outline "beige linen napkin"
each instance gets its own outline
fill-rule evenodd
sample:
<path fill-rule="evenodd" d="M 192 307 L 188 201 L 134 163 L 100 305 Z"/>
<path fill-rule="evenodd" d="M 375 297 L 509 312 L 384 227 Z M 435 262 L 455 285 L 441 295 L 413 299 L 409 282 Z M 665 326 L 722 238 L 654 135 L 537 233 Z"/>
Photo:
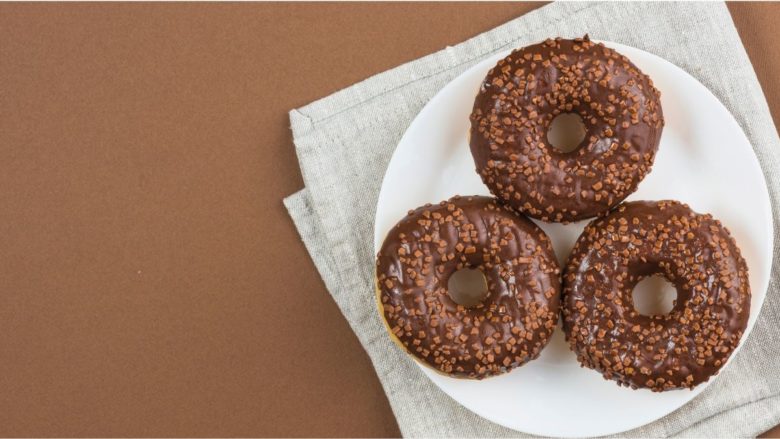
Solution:
<path fill-rule="evenodd" d="M 306 187 L 284 201 L 327 287 L 372 360 L 404 436 L 517 436 L 522 435 L 478 417 L 453 401 L 429 381 L 411 360 L 390 341 L 375 309 L 373 286 L 373 221 L 379 188 L 389 159 L 407 126 L 430 98 L 458 74 L 493 53 L 556 36 L 574 37 L 589 33 L 592 38 L 626 44 L 657 54 L 689 72 L 719 97 L 736 118 L 750 139 L 767 179 L 775 218 L 780 218 L 780 142 L 761 89 L 724 3 L 553 3 L 460 44 L 380 74 L 290 113 L 294 141 Z M 711 386 L 686 406 L 651 424 L 623 434 L 634 436 L 754 436 L 780 422 L 780 293 L 777 280 L 780 261 L 775 256 L 768 295 L 755 328 L 732 363 Z M 775 231 L 774 251 L 777 256 L 780 229 Z"/>

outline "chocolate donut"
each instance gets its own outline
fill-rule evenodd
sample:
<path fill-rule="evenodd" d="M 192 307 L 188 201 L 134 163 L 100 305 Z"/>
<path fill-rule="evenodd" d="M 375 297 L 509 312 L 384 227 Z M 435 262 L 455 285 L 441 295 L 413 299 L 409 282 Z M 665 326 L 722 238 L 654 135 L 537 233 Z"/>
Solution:
<path fill-rule="evenodd" d="M 470 148 L 479 174 L 492 193 L 516 210 L 543 221 L 571 222 L 604 214 L 634 191 L 651 168 L 659 143 L 664 122 L 660 102 L 660 93 L 653 86 L 652 81 L 624 56 L 601 44 L 595 44 L 586 37 L 572 40 L 558 38 L 515 50 L 489 71 L 476 97 L 471 118 Z M 565 112 L 579 115 L 585 126 L 586 136 L 574 151 L 562 152 L 550 144 L 547 134 L 554 117 Z"/>
<path fill-rule="evenodd" d="M 738 344 L 748 321 L 751 297 L 746 264 L 728 230 L 712 216 L 694 213 L 688 206 L 675 201 L 640 201 L 625 203 L 607 216 L 589 224 L 577 241 L 565 267 L 563 304 L 564 332 L 581 365 L 600 371 L 605 378 L 633 388 L 646 388 L 656 391 L 694 387 L 718 373 Z M 669 314 L 648 316 L 639 314 L 633 307 L 632 290 L 641 279 L 656 274 L 663 276 L 677 288 L 677 298 Z"/>
<path fill-rule="evenodd" d="M 378 254 L 376 272 L 378 304 L 390 334 L 405 350 L 424 364 L 450 376 L 481 379 L 508 371 L 537 357 L 550 338 L 559 317 L 560 269 L 549 239 L 544 232 L 529 219 L 515 214 L 492 198 L 480 196 L 455 197 L 436 205 L 428 204 L 410 212 L 388 234 Z M 479 269 L 486 276 L 488 293 L 482 302 L 472 307 L 465 307 L 454 302 L 448 293 L 448 278 L 462 268 Z"/>

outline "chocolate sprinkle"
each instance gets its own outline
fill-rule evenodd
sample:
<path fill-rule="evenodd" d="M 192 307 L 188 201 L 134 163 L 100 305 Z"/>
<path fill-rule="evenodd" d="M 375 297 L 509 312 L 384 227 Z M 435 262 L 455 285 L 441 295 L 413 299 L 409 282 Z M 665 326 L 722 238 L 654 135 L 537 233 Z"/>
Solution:
<path fill-rule="evenodd" d="M 419 360 L 438 371 L 451 376 L 479 379 L 509 371 L 537 357 L 550 338 L 558 319 L 560 294 L 560 269 L 549 239 L 544 232 L 529 219 L 515 214 L 492 198 L 479 196 L 461 197 L 456 196 L 435 206 L 429 204 L 412 211 L 389 232 L 377 257 L 377 282 L 379 306 L 388 329 L 398 343 Z M 488 287 L 487 297 L 476 306 L 467 308 L 454 302 L 448 292 L 448 278 L 462 268 L 479 269 L 485 275 Z"/>
<path fill-rule="evenodd" d="M 587 36 L 572 40 L 557 38 L 514 51 L 489 71 L 476 98 L 471 117 L 470 147 L 479 174 L 492 193 L 516 210 L 543 221 L 570 222 L 605 214 L 635 190 L 652 166 L 664 123 L 658 90 L 653 87 L 652 81 L 624 56 L 605 46 L 591 42 Z M 548 143 L 547 132 L 555 116 L 563 113 L 574 113 L 580 116 L 586 128 L 585 140 L 574 151 L 563 153 Z"/>
<path fill-rule="evenodd" d="M 606 217 L 591 222 L 578 239 L 565 267 L 563 304 L 564 332 L 581 365 L 600 371 L 605 378 L 633 388 L 648 388 L 654 391 L 694 387 L 718 373 L 739 343 L 748 321 L 751 297 L 746 264 L 734 240 L 726 228 L 710 215 L 696 214 L 687 205 L 674 201 L 637 201 L 623 204 Z M 641 279 L 656 274 L 662 275 L 677 288 L 677 299 L 671 312 L 664 315 L 645 316 L 638 313 L 633 307 L 632 290 Z"/>

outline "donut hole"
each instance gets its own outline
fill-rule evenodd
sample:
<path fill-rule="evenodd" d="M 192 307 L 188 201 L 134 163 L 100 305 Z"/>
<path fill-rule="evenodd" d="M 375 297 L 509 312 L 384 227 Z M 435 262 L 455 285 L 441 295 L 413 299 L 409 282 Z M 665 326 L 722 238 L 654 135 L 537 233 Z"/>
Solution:
<path fill-rule="evenodd" d="M 486 277 L 480 269 L 462 268 L 451 275 L 448 280 L 448 292 L 452 300 L 456 303 L 465 307 L 474 307 L 483 301 L 487 296 L 488 290 Z"/>
<path fill-rule="evenodd" d="M 585 138 L 586 134 L 585 124 L 580 116 L 574 113 L 563 113 L 556 116 L 552 121 L 547 132 L 547 140 L 555 149 L 562 153 L 568 153 L 576 150 Z"/>
<path fill-rule="evenodd" d="M 632 292 L 632 297 L 634 308 L 639 314 L 647 316 L 665 315 L 671 312 L 677 299 L 677 291 L 674 285 L 661 275 L 653 275 L 644 278 L 637 283 Z"/>

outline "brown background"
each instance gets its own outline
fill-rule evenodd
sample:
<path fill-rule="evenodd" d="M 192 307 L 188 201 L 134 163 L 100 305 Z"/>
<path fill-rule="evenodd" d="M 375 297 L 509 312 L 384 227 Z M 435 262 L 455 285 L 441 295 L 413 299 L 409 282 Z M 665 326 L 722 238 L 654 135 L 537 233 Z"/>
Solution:
<path fill-rule="evenodd" d="M 288 129 L 287 111 L 367 77 L 485 31 L 538 6 L 533 4 L 177 4 L 0 4 L 0 359 L 0 435 L 23 436 L 333 436 L 395 436 L 398 429 L 367 357 L 325 289 L 280 201 L 303 186 Z M 780 4 L 735 4 L 729 5 L 777 121 L 780 116 L 780 92 L 776 72 L 780 67 Z"/>

